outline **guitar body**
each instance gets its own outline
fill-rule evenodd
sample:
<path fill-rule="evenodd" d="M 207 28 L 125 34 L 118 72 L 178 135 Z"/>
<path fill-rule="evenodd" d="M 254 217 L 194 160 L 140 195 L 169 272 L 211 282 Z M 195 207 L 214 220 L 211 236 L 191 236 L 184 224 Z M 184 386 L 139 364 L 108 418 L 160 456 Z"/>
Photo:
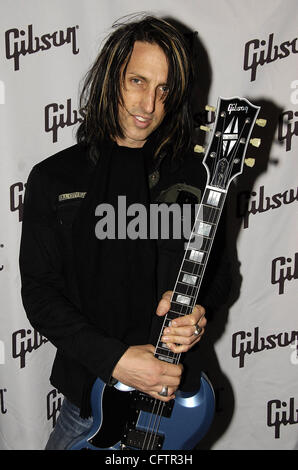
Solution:
<path fill-rule="evenodd" d="M 142 449 L 169 450 L 185 450 L 192 449 L 206 433 L 213 419 L 215 404 L 213 388 L 207 377 L 203 375 L 201 379 L 200 389 L 196 392 L 188 393 L 177 391 L 175 400 L 168 406 L 159 400 L 152 399 L 148 396 L 120 384 L 120 388 L 106 386 L 101 380 L 97 379 L 92 389 L 91 400 L 93 419 L 93 425 L 87 436 L 79 438 L 71 445 L 70 450 L 119 450 L 124 449 L 138 450 Z M 139 408 L 154 408 L 157 413 L 141 410 Z M 159 414 L 169 415 L 159 417 Z"/>

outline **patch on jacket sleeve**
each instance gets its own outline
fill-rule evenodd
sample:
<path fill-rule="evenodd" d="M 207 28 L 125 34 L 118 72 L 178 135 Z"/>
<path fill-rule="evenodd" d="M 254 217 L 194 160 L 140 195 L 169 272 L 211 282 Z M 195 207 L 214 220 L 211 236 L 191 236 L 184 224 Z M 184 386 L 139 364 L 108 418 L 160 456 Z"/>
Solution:
<path fill-rule="evenodd" d="M 76 191 L 78 192 L 67 193 L 61 194 L 58 196 L 58 200 L 59 202 L 67 200 L 80 199 L 85 197 L 86 193 L 87 192 L 82 192 Z"/>

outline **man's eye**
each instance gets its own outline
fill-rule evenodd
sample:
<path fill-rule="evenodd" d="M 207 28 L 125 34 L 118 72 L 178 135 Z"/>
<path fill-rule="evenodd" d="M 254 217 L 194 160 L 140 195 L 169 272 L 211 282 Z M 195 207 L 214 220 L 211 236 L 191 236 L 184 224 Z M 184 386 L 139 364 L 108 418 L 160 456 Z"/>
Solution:
<path fill-rule="evenodd" d="M 165 99 L 167 95 L 169 92 L 169 87 L 167 86 L 160 86 L 159 89 L 160 99 Z"/>
<path fill-rule="evenodd" d="M 168 94 L 169 90 L 169 87 L 167 86 L 160 86 L 160 92 L 163 97 Z"/>
<path fill-rule="evenodd" d="M 133 78 L 132 80 L 131 78 L 132 83 L 136 84 L 140 84 L 141 82 L 141 80 L 137 78 Z"/>

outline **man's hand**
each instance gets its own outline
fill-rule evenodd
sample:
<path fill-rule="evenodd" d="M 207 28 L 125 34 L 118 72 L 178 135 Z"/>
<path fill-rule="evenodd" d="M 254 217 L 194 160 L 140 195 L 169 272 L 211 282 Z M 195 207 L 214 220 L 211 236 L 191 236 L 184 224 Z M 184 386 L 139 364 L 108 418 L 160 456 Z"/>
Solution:
<path fill-rule="evenodd" d="M 154 357 L 154 353 L 155 349 L 153 345 L 148 345 L 133 346 L 129 347 L 118 362 L 112 374 L 113 377 L 122 383 L 148 394 L 165 402 L 175 398 L 174 392 L 178 388 L 180 381 L 183 368 L 181 364 L 177 365 L 162 361 Z M 164 386 L 168 387 L 168 397 L 163 397 L 158 394 Z"/>
<path fill-rule="evenodd" d="M 191 348 L 200 340 L 204 332 L 207 322 L 205 316 L 205 309 L 200 305 L 196 305 L 191 314 L 180 317 L 172 321 L 170 327 L 165 328 L 161 340 L 165 343 L 170 350 L 176 353 L 180 353 L 188 351 Z M 172 293 L 171 291 L 166 291 L 163 295 L 158 305 L 156 312 L 157 316 L 163 316 L 170 310 L 170 301 Z M 196 324 L 201 330 L 200 334 L 196 336 L 196 328 Z"/>

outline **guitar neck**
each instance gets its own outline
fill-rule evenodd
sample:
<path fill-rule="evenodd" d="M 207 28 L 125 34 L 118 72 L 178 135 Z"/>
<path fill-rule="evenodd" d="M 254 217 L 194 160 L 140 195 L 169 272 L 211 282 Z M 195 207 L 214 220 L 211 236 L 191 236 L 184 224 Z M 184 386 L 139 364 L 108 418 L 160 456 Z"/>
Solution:
<path fill-rule="evenodd" d="M 191 235 L 187 244 L 184 255 L 171 298 L 171 306 L 169 311 L 165 317 L 155 351 L 155 357 L 164 361 L 177 364 L 180 359 L 180 354 L 175 353 L 168 348 L 161 340 L 164 329 L 169 326 L 174 319 L 191 313 L 196 303 L 211 249 L 225 200 L 227 191 L 214 186 L 207 185 L 197 212 Z"/>
<path fill-rule="evenodd" d="M 198 210 L 193 228 L 183 259 L 172 296 L 170 309 L 165 318 L 155 350 L 155 355 L 158 359 L 173 363 L 179 363 L 180 355 L 173 352 L 161 341 L 164 328 L 170 325 L 173 320 L 181 316 L 190 314 L 195 306 L 216 231 L 224 204 L 229 185 L 234 178 L 242 174 L 246 149 L 249 143 L 258 146 L 260 139 L 250 139 L 251 133 L 259 111 L 260 107 L 253 105 L 245 98 L 234 97 L 230 98 L 219 98 L 213 132 L 203 163 L 207 171 L 208 183 L 205 189 L 201 203 Z"/>

